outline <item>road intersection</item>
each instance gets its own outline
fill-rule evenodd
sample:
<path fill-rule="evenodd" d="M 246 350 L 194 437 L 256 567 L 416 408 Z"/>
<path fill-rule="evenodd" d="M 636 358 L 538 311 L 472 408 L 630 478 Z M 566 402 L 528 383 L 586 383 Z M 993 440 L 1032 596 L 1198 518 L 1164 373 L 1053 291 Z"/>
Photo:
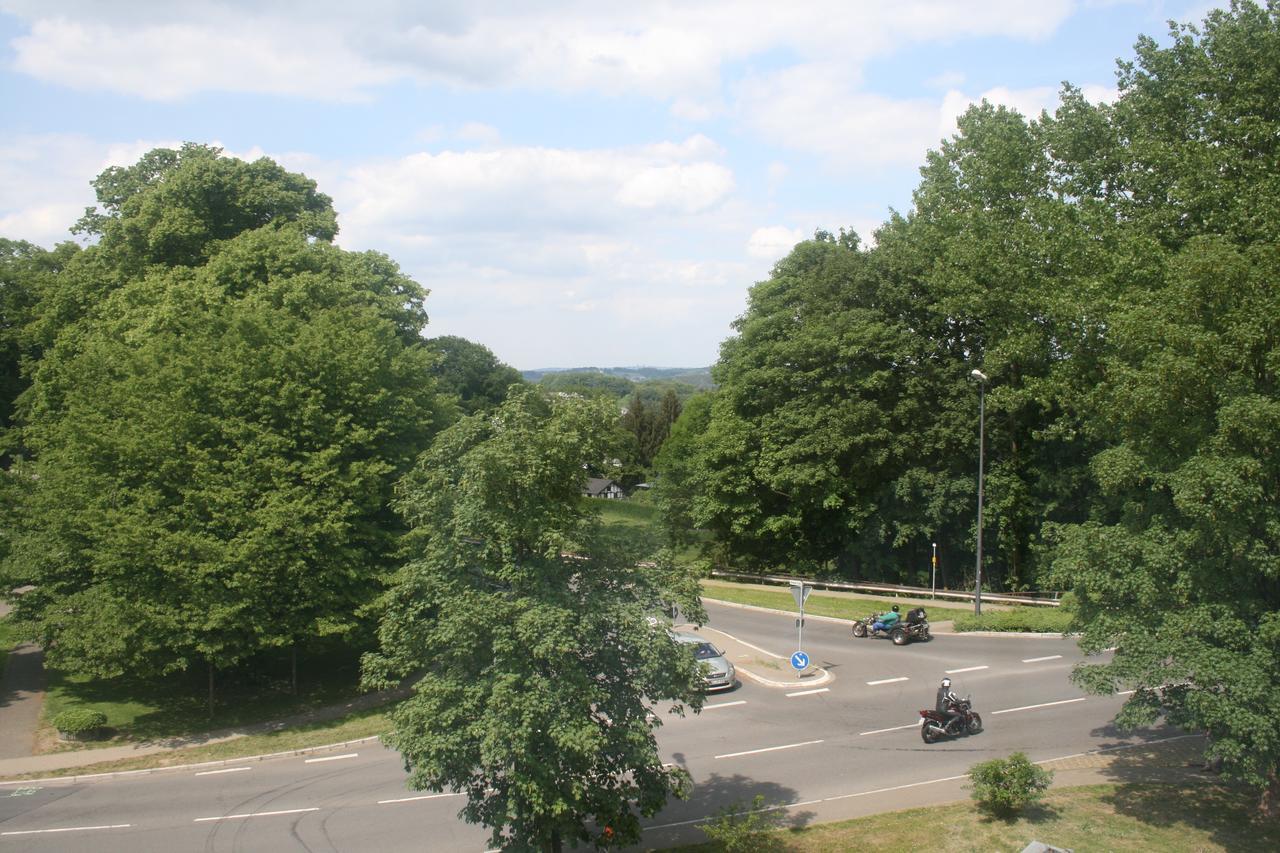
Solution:
<path fill-rule="evenodd" d="M 1122 733 L 1109 724 L 1123 698 L 1086 696 L 1068 681 L 1069 670 L 1083 659 L 1071 639 L 980 637 L 946 634 L 898 648 L 886 640 L 852 638 L 847 623 L 814 619 L 805 625 L 805 644 L 815 672 L 799 678 L 787 664 L 795 641 L 794 616 L 708 603 L 709 623 L 701 632 L 724 648 L 744 676 L 738 689 L 708 697 L 701 714 L 680 716 L 660 707 L 658 739 L 665 761 L 687 768 L 696 783 L 692 797 L 647 820 L 643 846 L 657 847 L 704 838 L 696 825 L 731 803 L 750 803 L 757 793 L 789 824 L 829 820 L 956 797 L 969 766 L 1019 749 L 1038 761 L 1127 747 L 1178 735 L 1162 730 Z M 0 849 L 127 851 L 190 849 L 264 851 L 420 850 L 477 851 L 485 849 L 486 833 L 457 819 L 461 795 L 407 791 L 399 756 L 374 741 L 314 755 L 162 772 L 95 783 L 42 782 L 0 786 Z M 960 695 L 971 693 L 988 729 L 978 736 L 925 745 L 918 734 L 918 709 L 930 706 L 941 675 L 950 674 Z"/>

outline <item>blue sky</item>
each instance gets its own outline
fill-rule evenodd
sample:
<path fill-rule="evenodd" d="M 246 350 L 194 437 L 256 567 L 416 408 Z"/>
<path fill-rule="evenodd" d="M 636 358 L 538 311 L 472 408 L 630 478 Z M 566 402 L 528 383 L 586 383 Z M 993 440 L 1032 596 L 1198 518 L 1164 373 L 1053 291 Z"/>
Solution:
<path fill-rule="evenodd" d="M 1069 81 L 1095 100 L 1114 98 L 1115 61 L 1129 58 L 1139 33 L 1165 39 L 1168 20 L 1198 22 L 1212 4 L 1171 0 L 807 2 L 728 0 L 638 3 L 437 0 L 155 2 L 151 0 L 0 0 L 0 236 L 53 246 L 93 198 L 88 181 L 108 165 L 126 165 L 151 148 L 191 141 L 216 144 L 239 158 L 270 157 L 317 180 L 339 211 L 343 247 L 384 251 L 429 290 L 430 335 L 455 334 L 482 343 L 517 368 L 584 366 L 704 366 L 713 362 L 750 289 L 795 242 L 822 228 L 852 227 L 867 239 L 892 209 L 907 212 L 925 152 L 954 130 L 954 116 L 983 97 L 1032 115 L 1054 107 L 1061 81 Z"/>

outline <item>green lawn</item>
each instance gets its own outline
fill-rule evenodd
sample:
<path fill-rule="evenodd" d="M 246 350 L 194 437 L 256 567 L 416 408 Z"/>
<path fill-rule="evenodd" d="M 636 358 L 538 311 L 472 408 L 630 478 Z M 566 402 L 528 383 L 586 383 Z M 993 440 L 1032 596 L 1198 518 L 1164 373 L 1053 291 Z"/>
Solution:
<path fill-rule="evenodd" d="M 999 631 L 1060 632 L 1067 630 L 1072 615 L 1057 608 L 1028 606 L 985 611 L 981 617 L 973 617 L 971 606 L 952 602 L 936 602 L 924 601 L 923 605 L 933 623 L 953 619 L 956 631 L 992 630 Z M 703 581 L 703 594 L 705 598 L 795 612 L 796 606 L 789 589 L 781 587 L 711 581 Z M 805 603 L 806 613 L 853 620 L 864 618 L 873 612 L 879 613 L 888 609 L 895 600 L 891 597 L 868 597 L 840 594 L 815 589 Z M 904 612 L 910 607 L 905 603 L 900 605 Z"/>
<path fill-rule="evenodd" d="M 42 714 L 46 727 L 41 742 L 54 743 L 51 721 L 59 712 L 72 708 L 86 708 L 103 712 L 114 737 L 89 744 L 59 744 L 57 748 L 90 748 L 185 735 L 273 720 L 349 700 L 358 695 L 358 656 L 354 649 L 335 647 L 299 658 L 299 694 L 290 694 L 288 656 L 265 657 L 233 673 L 220 673 L 215 682 L 215 714 L 210 719 L 207 707 L 207 676 L 203 670 L 180 673 L 149 681 L 129 678 L 95 679 L 68 675 L 55 669 L 47 670 L 47 692 Z"/>
<path fill-rule="evenodd" d="M 789 588 L 743 584 L 732 584 L 716 581 L 709 582 L 703 581 L 703 594 L 704 598 L 790 611 L 796 611 L 796 605 Z M 805 613 L 847 619 L 862 619 L 873 612 L 880 613 L 888 609 L 894 601 L 888 598 L 856 597 L 834 594 L 815 589 L 805 603 Z M 923 605 L 930 614 L 931 621 L 950 619 L 965 612 L 959 605 L 928 602 Z M 903 606 L 903 612 L 910 608 Z"/>
<path fill-rule="evenodd" d="M 780 830 L 761 840 L 752 850 L 812 852 L 857 850 L 880 846 L 902 851 L 947 851 L 951 853 L 991 853 L 995 851 L 1021 851 L 1032 839 L 1077 851 L 1165 851 L 1172 853 L 1199 851 L 1265 851 L 1280 849 L 1280 822 L 1261 823 L 1254 820 L 1255 794 L 1210 780 L 1175 784 L 1137 783 L 1096 785 L 1052 790 L 1040 806 L 1009 822 L 985 817 L 970 803 L 892 812 L 844 822 Z M 679 849 L 709 853 L 721 848 L 706 844 Z"/>
<path fill-rule="evenodd" d="M 17 636 L 7 616 L 0 618 L 0 673 L 4 672 L 8 653 L 17 645 Z"/>
<path fill-rule="evenodd" d="M 646 527 L 658 532 L 658 508 L 652 504 L 627 500 L 583 499 L 593 508 L 599 511 L 602 522 L 606 525 L 625 525 L 635 527 Z"/>
<path fill-rule="evenodd" d="M 390 727 L 385 707 L 357 712 L 340 719 L 300 725 L 274 732 L 251 735 L 217 743 L 139 756 L 115 761 L 25 775 L 45 777 L 92 774 L 192 764 L 250 756 L 265 755 L 356 740 L 385 733 Z"/>

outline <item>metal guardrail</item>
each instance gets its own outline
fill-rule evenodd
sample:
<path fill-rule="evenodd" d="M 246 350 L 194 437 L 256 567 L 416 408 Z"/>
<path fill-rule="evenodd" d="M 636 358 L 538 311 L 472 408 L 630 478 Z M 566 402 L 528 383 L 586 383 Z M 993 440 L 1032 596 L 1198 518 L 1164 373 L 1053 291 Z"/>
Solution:
<path fill-rule="evenodd" d="M 736 580 L 764 584 L 789 585 L 791 581 L 800 581 L 819 589 L 869 592 L 917 597 L 932 597 L 974 601 L 974 592 L 968 592 L 882 584 L 852 584 L 781 575 L 756 575 L 733 572 L 712 571 L 712 577 L 730 580 Z M 1018 604 L 1053 607 L 1060 606 L 1059 592 L 1035 592 L 1016 596 L 983 592 L 982 601 L 1005 604 Z"/>

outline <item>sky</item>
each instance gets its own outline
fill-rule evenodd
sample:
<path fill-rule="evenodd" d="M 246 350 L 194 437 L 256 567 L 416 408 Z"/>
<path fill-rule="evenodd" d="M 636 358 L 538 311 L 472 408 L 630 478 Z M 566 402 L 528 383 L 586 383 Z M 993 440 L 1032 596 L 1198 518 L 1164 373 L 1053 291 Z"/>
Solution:
<path fill-rule="evenodd" d="M 925 154 L 954 132 L 956 115 L 985 98 L 1033 117 L 1054 108 L 1064 81 L 1098 102 L 1115 98 L 1115 67 L 1142 33 L 1167 43 L 1168 21 L 1198 22 L 1213 5 L 1202 0 L 895 0 L 686 0 L 679 2 L 428 0 L 230 0 L 198 3 L 181 0 L 0 0 L 0 236 L 47 246 L 72 238 L 68 228 L 95 199 L 88 181 L 110 165 L 130 165 L 145 151 L 189 141 L 215 145 L 244 160 L 267 156 L 316 180 L 338 209 L 341 247 L 384 252 L 429 291 L 427 336 L 457 335 L 482 344 L 515 368 L 711 365 L 750 291 L 795 244 L 820 230 L 853 229 L 868 243 L 892 211 L 908 213 Z"/>

